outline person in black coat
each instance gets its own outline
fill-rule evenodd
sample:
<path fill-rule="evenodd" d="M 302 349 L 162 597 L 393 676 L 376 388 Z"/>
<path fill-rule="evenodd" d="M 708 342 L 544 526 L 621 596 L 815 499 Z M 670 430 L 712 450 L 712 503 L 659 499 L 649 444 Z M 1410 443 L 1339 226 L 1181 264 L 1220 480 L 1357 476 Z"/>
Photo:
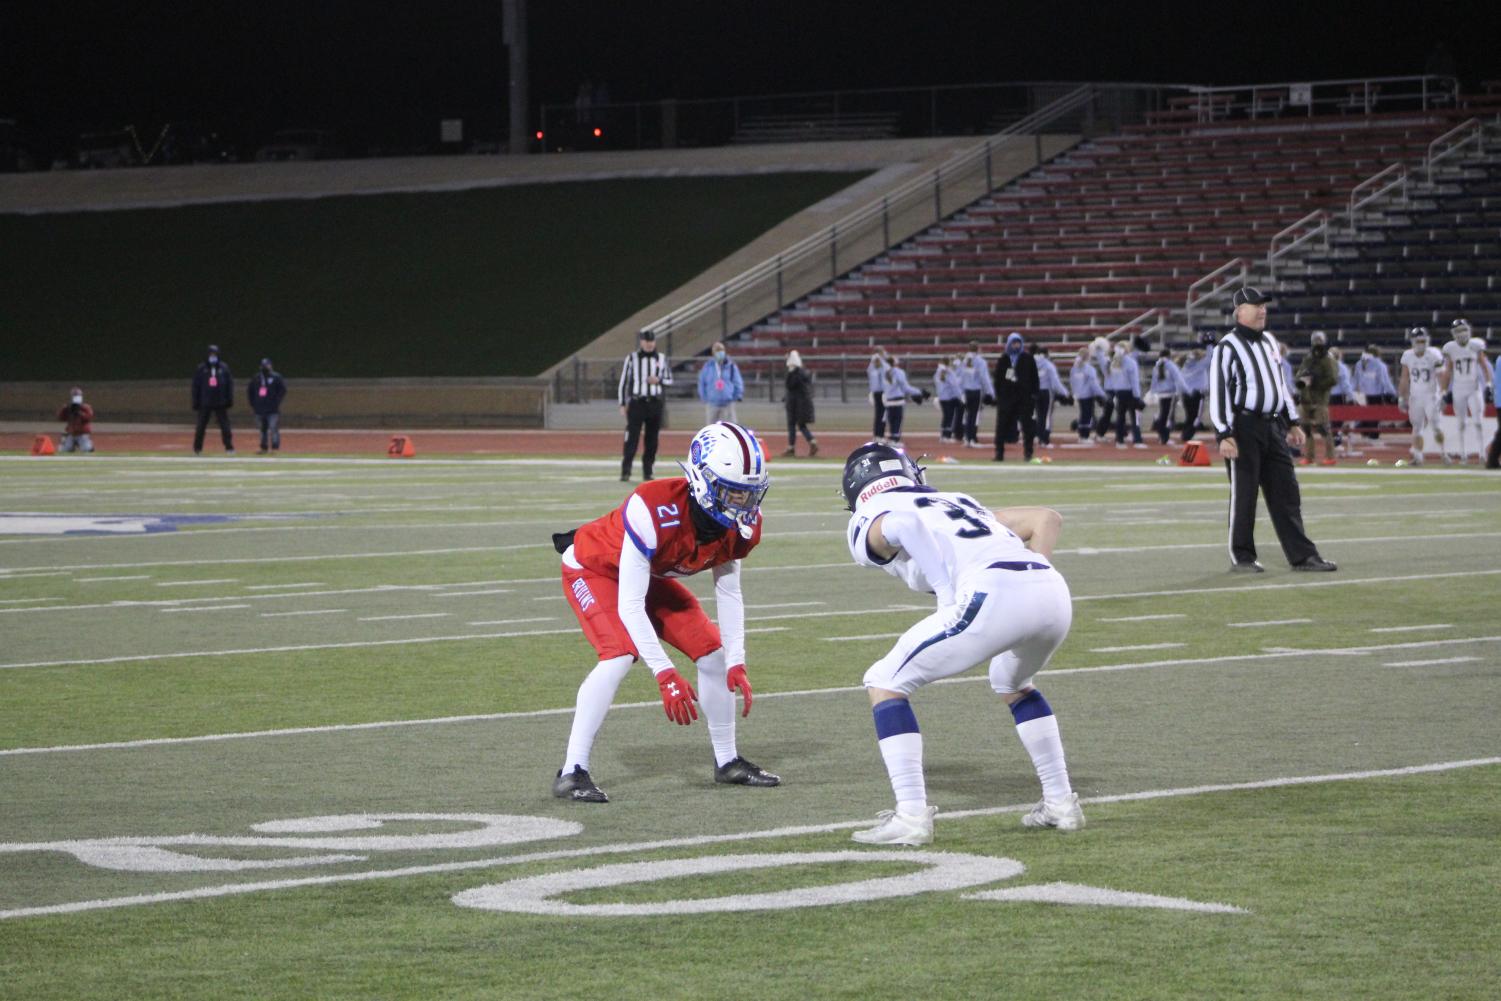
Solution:
<path fill-rule="evenodd" d="M 796 456 L 796 435 L 799 429 L 808 443 L 810 457 L 818 455 L 818 444 L 808 425 L 814 422 L 814 406 L 811 375 L 803 367 L 799 352 L 793 350 L 788 353 L 786 361 L 787 371 L 785 379 L 786 392 L 784 402 L 787 417 L 788 447 L 784 455 Z"/>
<path fill-rule="evenodd" d="M 260 432 L 260 443 L 259 454 L 263 455 L 270 451 L 278 451 L 280 446 L 279 421 L 279 410 L 286 393 L 286 383 L 282 375 L 274 370 L 270 358 L 262 358 L 259 372 L 250 381 L 247 387 L 247 396 L 249 404 L 256 417 Z"/>
<path fill-rule="evenodd" d="M 209 345 L 206 360 L 199 364 L 192 380 L 192 406 L 197 416 L 192 450 L 195 455 L 201 454 L 208 420 L 211 415 L 217 420 L 226 454 L 234 455 L 232 432 L 227 412 L 233 406 L 233 382 L 229 366 L 220 359 L 218 346 Z"/>
<path fill-rule="evenodd" d="M 1034 451 L 1035 426 L 1033 414 L 1035 397 L 1041 385 L 1034 357 L 1025 350 L 1025 344 L 1021 334 L 1013 332 L 1007 338 L 1004 351 L 996 363 L 994 380 L 997 414 L 994 461 L 1004 461 L 1005 443 L 1019 421 L 1021 427 L 1024 458 L 1030 461 Z"/>

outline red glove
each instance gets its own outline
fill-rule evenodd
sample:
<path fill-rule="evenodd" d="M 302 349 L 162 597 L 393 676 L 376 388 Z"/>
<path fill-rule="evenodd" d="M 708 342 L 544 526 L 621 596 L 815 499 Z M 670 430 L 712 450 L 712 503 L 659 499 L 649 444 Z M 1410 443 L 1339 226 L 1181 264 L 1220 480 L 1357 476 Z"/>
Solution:
<path fill-rule="evenodd" d="M 746 673 L 746 667 L 742 664 L 730 667 L 727 673 L 727 688 L 732 691 L 739 690 L 744 702 L 742 717 L 748 716 L 752 703 L 752 689 Z"/>
<path fill-rule="evenodd" d="M 681 676 L 674 668 L 669 668 L 656 675 L 667 717 L 681 725 L 688 725 L 699 717 L 695 704 L 697 693 Z"/>

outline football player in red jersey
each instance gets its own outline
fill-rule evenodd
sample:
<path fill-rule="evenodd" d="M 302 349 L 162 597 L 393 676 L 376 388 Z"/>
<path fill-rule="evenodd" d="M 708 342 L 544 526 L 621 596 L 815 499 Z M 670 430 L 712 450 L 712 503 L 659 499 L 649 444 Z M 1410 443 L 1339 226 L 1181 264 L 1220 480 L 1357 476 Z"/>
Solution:
<path fill-rule="evenodd" d="M 744 698 L 744 716 L 749 714 L 753 694 L 745 671 L 744 612 L 740 584 L 740 561 L 759 543 L 762 527 L 759 508 L 770 481 L 762 446 L 752 431 L 724 420 L 705 426 L 694 436 L 684 471 L 687 477 L 648 481 L 635 489 L 620 507 L 571 532 L 553 536 L 562 558 L 563 592 L 600 660 L 581 685 L 564 765 L 553 784 L 554 796 L 586 802 L 609 801 L 589 774 L 590 751 L 617 689 L 637 658 L 655 674 L 668 719 L 687 726 L 703 711 L 716 762 L 716 783 L 775 787 L 781 780 L 737 754 L 734 691 Z M 696 598 L 677 578 L 706 570 L 713 573 L 718 626 L 707 617 Z M 682 678 L 663 650 L 662 639 L 692 659 L 697 666 L 699 691 Z"/>

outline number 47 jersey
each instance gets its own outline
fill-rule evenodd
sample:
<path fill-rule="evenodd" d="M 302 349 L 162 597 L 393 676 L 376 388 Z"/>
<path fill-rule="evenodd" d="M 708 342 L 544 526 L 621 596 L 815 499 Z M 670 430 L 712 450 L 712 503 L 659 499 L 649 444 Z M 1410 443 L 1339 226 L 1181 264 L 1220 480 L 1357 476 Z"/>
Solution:
<path fill-rule="evenodd" d="M 919 486 L 889 489 L 864 502 L 850 520 L 846 538 L 856 564 L 881 568 L 905 583 L 913 590 L 936 595 L 941 606 L 953 604 L 956 594 L 964 590 L 964 581 L 973 574 L 999 564 L 1027 564 L 1039 568 L 1051 565 L 1038 554 L 1028 549 L 1018 536 L 1000 523 L 989 509 L 965 493 L 939 491 L 931 487 Z M 867 540 L 871 524 L 884 513 L 883 534 L 901 539 L 901 550 L 891 559 L 885 562 L 871 554 Z"/>

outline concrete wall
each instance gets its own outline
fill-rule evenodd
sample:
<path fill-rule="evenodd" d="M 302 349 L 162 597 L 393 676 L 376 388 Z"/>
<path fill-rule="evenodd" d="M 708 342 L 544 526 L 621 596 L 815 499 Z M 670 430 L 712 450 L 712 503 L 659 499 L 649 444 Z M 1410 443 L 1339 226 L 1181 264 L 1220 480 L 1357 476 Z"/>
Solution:
<path fill-rule="evenodd" d="M 547 380 L 516 378 L 476 378 L 472 379 L 319 379 L 289 380 L 289 392 L 282 409 L 284 427 L 359 428 L 474 427 L 542 428 L 545 424 L 549 387 Z M 99 420 L 111 423 L 183 423 L 191 420 L 189 377 L 171 381 L 126 381 L 91 383 L 82 387 Z M 0 383 L 0 421 L 50 419 L 67 400 L 69 385 L 65 383 Z M 236 400 L 232 412 L 249 421 L 251 412 L 245 397 L 245 376 L 236 379 Z"/>

